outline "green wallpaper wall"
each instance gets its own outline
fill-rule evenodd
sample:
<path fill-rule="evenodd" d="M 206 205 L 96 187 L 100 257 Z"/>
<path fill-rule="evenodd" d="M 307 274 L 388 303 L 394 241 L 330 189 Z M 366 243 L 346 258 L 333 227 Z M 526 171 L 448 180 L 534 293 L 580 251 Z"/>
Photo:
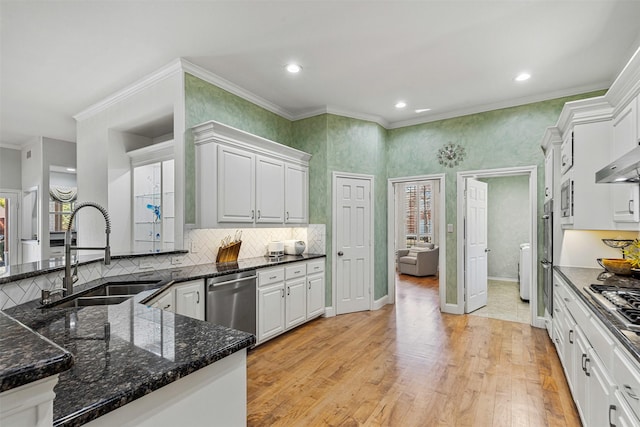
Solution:
<path fill-rule="evenodd" d="M 288 120 L 224 90 L 189 74 L 185 72 L 185 110 L 186 124 L 185 129 L 190 130 L 193 126 L 207 121 L 214 120 L 245 131 L 290 146 L 291 138 L 291 122 Z M 187 130 L 185 137 L 186 174 L 185 203 L 185 223 L 195 223 L 195 150 L 193 142 L 193 135 Z"/>
<path fill-rule="evenodd" d="M 563 98 L 481 113 L 391 130 L 388 131 L 387 150 L 387 173 L 389 178 L 439 173 L 445 173 L 446 191 L 446 223 L 455 225 L 457 220 L 456 207 L 457 194 L 456 185 L 456 172 L 462 171 L 532 165 L 538 165 L 538 210 L 540 214 L 543 206 L 543 155 L 539 145 L 546 128 L 555 124 L 565 102 L 602 95 L 604 91 Z M 451 233 L 447 233 L 446 262 L 447 266 L 446 301 L 450 303 L 457 303 L 457 259 L 456 246 L 458 229 Z M 459 144 L 465 147 L 466 153 L 464 160 L 455 168 L 446 168 L 438 163 L 436 155 L 438 149 L 448 142 Z M 539 285 L 539 314 L 542 306 L 541 288 Z M 538 240 L 541 244 L 541 227 L 538 228 Z"/>
<path fill-rule="evenodd" d="M 542 210 L 543 159 L 539 144 L 546 127 L 554 125 L 565 102 L 578 99 L 601 95 L 604 91 L 486 112 L 397 129 L 387 130 L 374 123 L 328 114 L 292 122 L 189 74 L 185 74 L 186 129 L 209 120 L 215 120 L 281 143 L 300 149 L 313 155 L 310 167 L 310 223 L 324 223 L 327 227 L 327 272 L 332 270 L 331 228 L 332 214 L 331 183 L 333 171 L 374 175 L 375 299 L 385 296 L 387 286 L 386 237 L 386 187 L 388 178 L 439 173 L 446 173 L 446 223 L 456 224 L 456 171 L 486 169 L 528 165 L 538 165 L 539 210 Z M 194 149 L 192 135 L 187 131 L 186 140 L 186 222 L 195 222 L 195 186 Z M 456 232 L 447 234 L 447 279 L 446 288 L 447 302 L 456 303 L 457 277 Z M 464 145 L 467 153 L 464 161 L 454 169 L 445 168 L 437 163 L 436 151 L 448 141 Z M 331 288 L 327 287 L 327 303 L 331 302 Z M 541 290 L 539 300 L 542 305 Z"/>
<path fill-rule="evenodd" d="M 386 130 L 375 123 L 326 114 L 306 119 L 294 122 L 292 146 L 313 155 L 310 167 L 310 223 L 326 223 L 327 261 L 327 271 L 332 271 L 332 203 L 332 179 L 334 171 L 374 175 L 373 211 L 374 215 L 374 238 L 376 242 L 386 242 L 386 185 L 385 152 Z M 374 296 L 377 300 L 387 294 L 387 286 L 386 245 L 375 244 L 374 257 Z M 327 290 L 326 303 L 331 304 L 331 287 Z"/>

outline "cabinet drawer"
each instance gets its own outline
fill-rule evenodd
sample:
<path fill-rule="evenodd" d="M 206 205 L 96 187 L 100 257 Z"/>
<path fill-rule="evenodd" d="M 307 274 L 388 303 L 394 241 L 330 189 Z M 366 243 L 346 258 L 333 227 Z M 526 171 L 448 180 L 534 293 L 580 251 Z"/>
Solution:
<path fill-rule="evenodd" d="M 285 276 L 284 272 L 284 268 L 273 268 L 275 269 L 270 269 L 258 272 L 258 284 L 260 287 L 268 285 L 279 282 L 283 282 Z"/>
<path fill-rule="evenodd" d="M 632 409 L 636 416 L 640 416 L 640 367 L 626 356 L 621 349 L 615 347 L 614 352 L 613 374 L 615 382 L 624 398 Z"/>
<path fill-rule="evenodd" d="M 601 324 L 599 320 L 594 317 L 590 318 L 591 327 L 585 327 L 587 338 L 593 348 L 603 363 L 606 370 L 611 371 L 613 364 L 613 354 L 611 349 L 614 348 L 615 342 L 608 332 Z"/>
<path fill-rule="evenodd" d="M 308 262 L 307 267 L 307 274 L 311 274 L 324 272 L 325 268 L 325 263 L 324 258 L 323 260 L 317 261 L 312 261 Z"/>
<path fill-rule="evenodd" d="M 285 277 L 287 280 L 300 277 L 304 277 L 306 274 L 306 264 L 304 263 L 296 263 L 292 265 L 285 268 Z"/>

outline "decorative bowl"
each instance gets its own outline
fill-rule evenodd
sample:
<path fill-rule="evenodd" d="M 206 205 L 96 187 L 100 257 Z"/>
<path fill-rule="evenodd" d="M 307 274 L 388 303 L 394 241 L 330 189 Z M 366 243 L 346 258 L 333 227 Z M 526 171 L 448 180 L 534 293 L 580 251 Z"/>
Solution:
<path fill-rule="evenodd" d="M 598 258 L 597 261 L 603 268 L 609 272 L 619 275 L 624 275 L 626 276 L 631 275 L 631 264 L 628 260 L 624 259 L 612 258 Z"/>

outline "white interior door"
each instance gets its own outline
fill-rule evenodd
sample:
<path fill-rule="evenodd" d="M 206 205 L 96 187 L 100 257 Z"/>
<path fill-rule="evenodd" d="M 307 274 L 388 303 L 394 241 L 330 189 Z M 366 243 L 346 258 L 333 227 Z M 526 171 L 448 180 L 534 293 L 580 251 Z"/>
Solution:
<path fill-rule="evenodd" d="M 465 248 L 465 312 L 470 313 L 486 305 L 487 301 L 487 255 L 488 251 L 487 244 L 487 184 L 473 179 L 469 178 L 466 181 L 466 194 L 465 199 L 466 207 Z"/>
<path fill-rule="evenodd" d="M 342 314 L 370 309 L 370 296 L 372 281 L 370 270 L 371 264 L 371 197 L 370 193 L 371 181 L 367 179 L 337 177 L 335 198 L 336 208 L 336 216 L 334 224 L 336 228 L 335 268 L 337 272 L 336 289 L 336 314 Z"/>

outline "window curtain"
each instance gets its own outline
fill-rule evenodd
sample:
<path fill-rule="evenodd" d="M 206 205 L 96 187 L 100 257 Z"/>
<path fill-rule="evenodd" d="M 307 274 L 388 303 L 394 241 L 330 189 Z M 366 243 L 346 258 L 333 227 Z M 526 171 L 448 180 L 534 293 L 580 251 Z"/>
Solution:
<path fill-rule="evenodd" d="M 69 203 L 75 201 L 77 197 L 77 187 L 50 187 L 49 191 L 50 195 L 53 199 L 62 203 Z"/>

